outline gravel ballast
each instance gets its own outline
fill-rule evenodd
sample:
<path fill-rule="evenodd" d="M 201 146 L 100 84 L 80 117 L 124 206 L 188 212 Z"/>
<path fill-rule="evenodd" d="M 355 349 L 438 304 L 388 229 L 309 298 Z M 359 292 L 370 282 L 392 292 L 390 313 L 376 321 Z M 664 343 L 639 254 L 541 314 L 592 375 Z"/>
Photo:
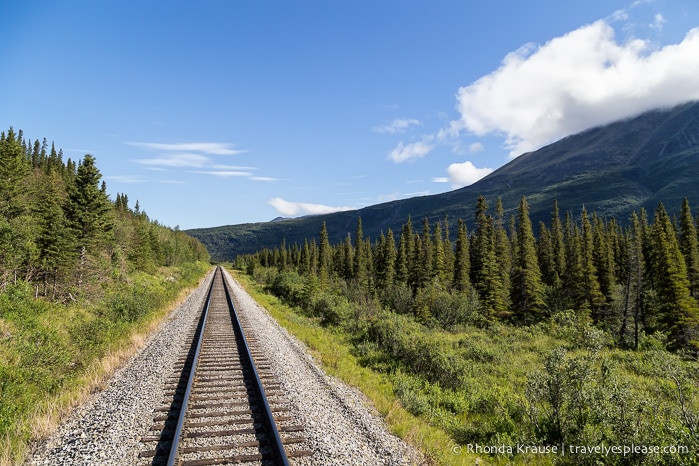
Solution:
<path fill-rule="evenodd" d="M 325 374 L 313 358 L 307 354 L 305 346 L 286 331 L 226 273 L 236 307 L 264 351 L 292 409 L 294 415 L 305 428 L 303 435 L 308 438 L 314 455 L 290 460 L 295 465 L 413 465 L 422 463 L 420 455 L 391 433 L 365 397 L 358 391 Z M 103 391 L 94 394 L 66 420 L 52 436 L 43 442 L 28 461 L 27 465 L 131 465 L 144 463 L 137 455 L 145 448 L 140 441 L 152 424 L 153 410 L 162 402 L 164 385 L 177 356 L 175 349 L 185 348 L 187 332 L 195 325 L 212 276 L 211 272 L 201 285 L 173 312 L 159 330 L 151 335 L 139 352 L 114 374 Z"/>
<path fill-rule="evenodd" d="M 150 335 L 140 350 L 112 375 L 105 389 L 92 395 L 78 408 L 69 417 L 56 432 L 42 443 L 28 460 L 27 465 L 133 465 L 138 463 L 137 455 L 143 448 L 140 438 L 152 424 L 153 410 L 162 400 L 162 387 L 177 357 L 177 349 L 184 347 L 188 330 L 195 325 L 213 274 L 209 273 L 201 285 L 192 292 L 182 304 L 172 311 L 159 330 Z"/>

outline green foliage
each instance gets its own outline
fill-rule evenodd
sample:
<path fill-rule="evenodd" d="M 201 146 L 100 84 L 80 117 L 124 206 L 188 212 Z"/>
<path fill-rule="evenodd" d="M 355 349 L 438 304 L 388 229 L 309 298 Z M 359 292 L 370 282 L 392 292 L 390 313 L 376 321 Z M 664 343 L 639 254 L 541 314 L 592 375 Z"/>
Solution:
<path fill-rule="evenodd" d="M 93 370 L 97 360 L 109 351 L 128 343 L 128 336 L 139 329 L 153 317 L 184 288 L 194 285 L 209 268 L 208 264 L 196 263 L 177 268 L 164 269 L 157 275 L 136 274 L 130 277 L 131 283 L 112 283 L 106 287 L 104 300 L 92 302 L 81 300 L 68 305 L 35 298 L 36 288 L 26 282 L 8 285 L 0 296 L 0 437 L 15 445 L 26 444 L 32 435 L 31 424 L 26 420 L 58 398 L 65 399 L 65 394 L 76 390 L 85 383 L 88 371 Z M 17 454 L 22 450 L 17 446 Z"/>
<path fill-rule="evenodd" d="M 140 209 L 130 210 L 127 196 L 119 194 L 115 203 L 109 199 L 94 158 L 88 154 L 80 162 L 62 161 L 62 153 L 52 147 L 49 154 L 46 142 L 30 144 L 11 129 L 0 136 L 0 438 L 9 439 L 9 450 L 3 449 L 1 455 L 19 455 L 31 434 L 27 419 L 81 383 L 87 369 L 108 350 L 119 346 L 138 325 L 146 322 L 183 287 L 190 286 L 208 269 L 208 253 L 200 242 L 178 230 L 165 227 L 150 219 Z"/>

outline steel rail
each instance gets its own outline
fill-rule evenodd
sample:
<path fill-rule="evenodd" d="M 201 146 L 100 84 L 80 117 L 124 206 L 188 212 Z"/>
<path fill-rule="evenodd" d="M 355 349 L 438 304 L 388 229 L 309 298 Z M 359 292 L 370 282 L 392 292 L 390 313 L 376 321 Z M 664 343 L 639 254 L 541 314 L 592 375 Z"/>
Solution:
<path fill-rule="evenodd" d="M 270 440 L 271 446 L 273 450 L 276 464 L 280 466 L 289 466 L 289 462 L 284 448 L 280 434 L 273 416 L 272 410 L 269 403 L 253 358 L 239 318 L 232 301 L 225 276 L 223 272 L 221 274 L 225 293 L 231 314 L 234 317 L 233 322 L 242 339 L 243 344 L 246 357 L 249 361 L 255 380 L 255 387 L 261 401 L 264 418 L 272 438 Z"/>
<path fill-rule="evenodd" d="M 186 388 L 181 406 L 177 426 L 172 441 L 170 450 L 168 456 L 167 466 L 175 466 L 178 458 L 180 438 L 183 430 L 191 392 L 195 377 L 196 370 L 205 331 L 207 320 L 214 284 L 217 276 L 220 272 L 220 265 L 214 273 L 207 295 L 204 308 L 204 314 L 202 318 L 202 323 L 193 360 L 188 379 Z"/>

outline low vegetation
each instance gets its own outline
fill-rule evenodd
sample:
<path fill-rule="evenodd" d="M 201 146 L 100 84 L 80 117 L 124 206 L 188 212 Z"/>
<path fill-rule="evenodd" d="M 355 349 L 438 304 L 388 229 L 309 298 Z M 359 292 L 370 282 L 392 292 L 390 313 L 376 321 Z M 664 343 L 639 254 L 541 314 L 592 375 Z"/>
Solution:
<path fill-rule="evenodd" d="M 384 388 L 385 397 L 395 397 L 406 411 L 451 440 L 421 446 L 438 464 L 457 464 L 479 458 L 493 464 L 696 464 L 699 447 L 699 381 L 696 256 L 697 232 L 687 202 L 677 220 L 671 220 L 660 204 L 650 225 L 643 210 L 632 217 L 628 229 L 585 212 L 575 221 L 569 212 L 561 223 L 555 206 L 550 225 L 542 225 L 536 239 L 527 215 L 526 199 L 522 199 L 518 217 L 505 224 L 499 205 L 492 217 L 483 198 L 476 208 L 476 230 L 469 235 L 461 221 L 455 243 L 450 242 L 447 220 L 432 227 L 425 221 L 421 234 L 414 231 L 409 219 L 396 242 L 390 230 L 375 243 L 364 237 L 359 219 L 355 238 L 331 247 L 323 227 L 317 240 L 240 257 L 236 266 L 292 309 L 287 320 L 299 319 L 320 329 L 340 347 L 323 356 L 326 365 L 333 365 L 331 353 L 351 355 L 351 362 L 369 370 L 391 388 Z"/>

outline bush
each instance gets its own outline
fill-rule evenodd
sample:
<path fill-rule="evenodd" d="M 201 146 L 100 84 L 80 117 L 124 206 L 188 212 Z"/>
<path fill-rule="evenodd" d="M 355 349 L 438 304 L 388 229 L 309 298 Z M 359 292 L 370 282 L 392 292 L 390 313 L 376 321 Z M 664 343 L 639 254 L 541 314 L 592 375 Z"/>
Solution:
<path fill-rule="evenodd" d="M 280 272 L 274 276 L 272 283 L 269 286 L 269 290 L 275 295 L 283 299 L 293 305 L 300 305 L 303 301 L 304 296 L 305 280 L 300 275 L 295 272 L 288 272 Z"/>

